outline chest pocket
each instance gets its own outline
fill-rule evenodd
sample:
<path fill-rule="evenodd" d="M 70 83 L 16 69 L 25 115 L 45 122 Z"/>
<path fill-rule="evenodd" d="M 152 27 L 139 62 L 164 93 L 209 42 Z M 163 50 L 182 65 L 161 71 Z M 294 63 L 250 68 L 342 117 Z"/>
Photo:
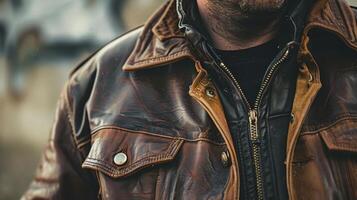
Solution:
<path fill-rule="evenodd" d="M 225 199 L 226 191 L 231 188 L 227 186 L 230 180 L 230 175 L 233 169 L 230 164 L 230 158 L 227 152 L 225 143 L 218 143 L 202 137 L 191 141 L 183 138 L 136 131 L 125 130 L 118 128 L 105 128 L 95 133 L 92 137 L 92 146 L 85 160 L 81 166 L 96 173 L 100 189 L 99 193 L 101 199 L 136 199 L 140 200 L 153 199 Z"/>
<path fill-rule="evenodd" d="M 174 159 L 180 148 L 183 142 L 181 139 L 155 135 L 142 132 L 134 132 L 113 128 L 103 129 L 96 133 L 92 139 L 93 143 L 90 151 L 82 166 L 82 167 L 99 171 L 111 177 L 116 178 L 124 177 L 135 173 L 141 169 L 168 162 Z"/>
<path fill-rule="evenodd" d="M 98 183 L 100 187 L 99 196 L 103 199 L 155 199 L 159 182 L 159 173 L 161 168 L 169 164 L 174 164 L 174 161 L 183 143 L 182 139 L 164 136 L 142 132 L 130 131 L 117 128 L 107 128 L 99 131 L 92 136 L 92 145 L 89 153 L 81 167 L 94 171 L 97 175 Z"/>
<path fill-rule="evenodd" d="M 299 199 L 357 199 L 357 168 L 357 122 L 350 119 L 346 119 L 329 126 L 313 132 L 305 133 L 300 137 L 295 152 L 295 164 L 293 165 L 294 177 L 294 184 L 297 194 L 302 194 Z"/>
<path fill-rule="evenodd" d="M 329 151 L 337 153 L 338 152 L 349 154 L 354 154 L 355 158 L 357 158 L 357 122 L 346 121 L 341 123 L 340 124 L 340 125 L 333 127 L 330 129 L 321 131 L 321 133 L 320 134 Z"/>
<path fill-rule="evenodd" d="M 340 186 L 336 193 L 343 199 L 357 199 L 357 136 L 357 121 L 350 119 L 348 120 L 344 120 L 336 125 L 328 129 L 321 131 L 320 135 L 324 143 L 328 150 L 326 156 L 329 161 L 332 170 L 336 181 L 336 185 Z"/>

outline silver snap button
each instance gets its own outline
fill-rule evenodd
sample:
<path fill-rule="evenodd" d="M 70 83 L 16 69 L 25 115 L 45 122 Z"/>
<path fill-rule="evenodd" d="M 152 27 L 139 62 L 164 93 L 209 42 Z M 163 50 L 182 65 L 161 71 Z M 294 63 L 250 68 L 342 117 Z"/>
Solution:
<path fill-rule="evenodd" d="M 228 167 L 230 163 L 230 158 L 228 153 L 224 151 L 223 153 L 222 151 L 221 157 L 221 161 L 224 167 Z"/>
<path fill-rule="evenodd" d="M 125 164 L 126 163 L 128 158 L 126 154 L 122 152 L 119 153 L 118 153 L 114 156 L 114 160 L 113 160 L 115 164 L 120 166 Z"/>
<path fill-rule="evenodd" d="M 309 74 L 309 78 L 308 82 L 311 83 L 313 80 L 313 76 L 310 72 Z"/>
<path fill-rule="evenodd" d="M 291 113 L 291 118 L 290 123 L 294 123 L 295 119 L 295 117 L 294 113 Z"/>
<path fill-rule="evenodd" d="M 209 87 L 207 88 L 206 89 L 206 94 L 207 96 L 212 98 L 215 97 L 215 90 L 213 88 Z"/>

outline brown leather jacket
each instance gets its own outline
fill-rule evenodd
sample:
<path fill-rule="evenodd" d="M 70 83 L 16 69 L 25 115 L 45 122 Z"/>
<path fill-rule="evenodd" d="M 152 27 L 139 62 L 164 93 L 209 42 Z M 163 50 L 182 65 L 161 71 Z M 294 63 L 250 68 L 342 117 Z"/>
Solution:
<path fill-rule="evenodd" d="M 179 16 L 176 11 L 175 1 L 171 0 L 156 12 L 144 26 L 122 36 L 112 42 L 82 63 L 73 72 L 61 96 L 50 140 L 33 182 L 22 199 L 238 199 L 240 186 L 239 165 L 235 149 L 224 111 L 224 105 L 217 94 L 219 89 L 211 80 L 208 73 L 202 66 L 202 62 L 190 51 L 190 45 L 178 27 Z M 292 110 L 294 117 L 289 126 L 286 155 L 286 171 L 289 199 L 357 199 L 357 27 L 354 13 L 345 1 L 339 0 L 316 0 L 310 13 L 302 35 L 302 42 L 298 55 L 299 67 L 295 98 Z"/>

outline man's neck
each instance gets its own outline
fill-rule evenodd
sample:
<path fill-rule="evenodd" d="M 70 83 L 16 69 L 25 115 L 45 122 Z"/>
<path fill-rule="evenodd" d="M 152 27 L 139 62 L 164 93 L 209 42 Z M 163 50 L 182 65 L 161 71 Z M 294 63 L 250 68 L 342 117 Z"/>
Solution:
<path fill-rule="evenodd" d="M 265 16 L 251 16 L 241 16 L 241 19 L 235 19 L 234 24 L 235 28 L 234 33 L 231 31 L 229 32 L 225 30 L 233 30 L 227 26 L 232 26 L 232 23 L 228 23 L 227 21 L 221 21 L 219 17 L 212 16 L 210 12 L 211 8 L 207 2 L 209 0 L 197 0 L 198 9 L 201 16 L 203 22 L 216 48 L 223 50 L 236 50 L 245 49 L 257 46 L 265 43 L 273 39 L 276 35 L 280 28 L 281 20 L 281 15 L 274 15 L 277 17 L 266 16 L 270 20 L 262 20 Z M 234 17 L 239 18 L 239 15 L 235 15 Z"/>

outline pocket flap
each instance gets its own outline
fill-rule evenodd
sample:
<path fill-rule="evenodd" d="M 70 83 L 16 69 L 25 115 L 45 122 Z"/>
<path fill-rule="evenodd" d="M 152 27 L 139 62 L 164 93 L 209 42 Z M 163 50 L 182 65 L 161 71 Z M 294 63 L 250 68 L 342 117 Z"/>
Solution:
<path fill-rule="evenodd" d="M 179 138 L 175 138 L 142 132 L 124 130 L 117 128 L 106 128 L 95 133 L 92 139 L 92 146 L 88 155 L 82 165 L 82 167 L 101 171 L 107 175 L 115 178 L 127 176 L 141 169 L 173 160 L 178 152 L 183 142 L 183 140 Z M 120 159 L 122 159 L 119 163 L 114 161 L 115 156 L 119 154 L 122 155 Z"/>
<path fill-rule="evenodd" d="M 357 153 L 357 124 L 354 122 L 349 120 L 345 120 L 325 130 L 321 131 L 320 135 L 325 143 L 329 150 L 335 151 L 346 152 L 353 152 Z"/>

